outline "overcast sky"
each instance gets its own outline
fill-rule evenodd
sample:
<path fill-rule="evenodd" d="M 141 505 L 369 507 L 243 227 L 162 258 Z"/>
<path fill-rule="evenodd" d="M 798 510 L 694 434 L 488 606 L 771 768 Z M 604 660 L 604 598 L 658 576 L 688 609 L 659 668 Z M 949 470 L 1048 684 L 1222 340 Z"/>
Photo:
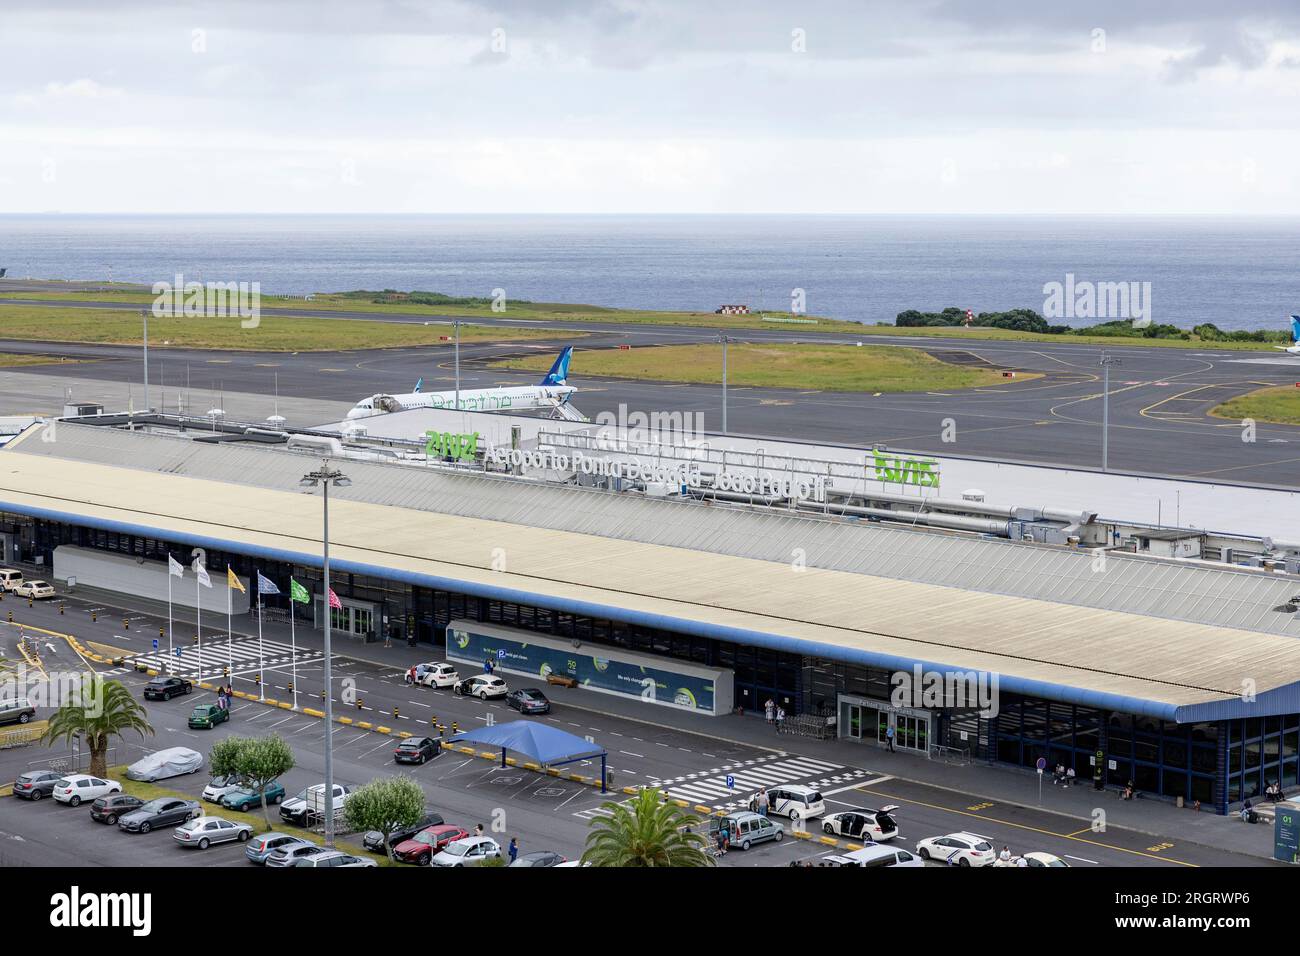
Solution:
<path fill-rule="evenodd" d="M 311 212 L 1274 213 L 1300 213 L 1300 3 L 1295 0 L 1052 3 L 1041 0 L 802 0 L 796 3 L 677 0 L 350 0 L 227 0 L 217 3 L 134 0 L 0 0 L 0 212 L 176 212 L 209 211 Z"/>

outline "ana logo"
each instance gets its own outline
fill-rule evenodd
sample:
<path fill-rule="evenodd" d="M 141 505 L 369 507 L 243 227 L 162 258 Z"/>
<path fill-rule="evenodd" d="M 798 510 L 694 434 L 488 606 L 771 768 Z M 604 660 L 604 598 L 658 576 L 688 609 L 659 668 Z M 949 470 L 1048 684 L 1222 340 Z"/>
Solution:
<path fill-rule="evenodd" d="M 56 893 L 51 898 L 50 925 L 57 928 L 112 927 L 130 927 L 137 938 L 151 934 L 151 893 L 82 893 L 75 884 L 68 893 Z"/>

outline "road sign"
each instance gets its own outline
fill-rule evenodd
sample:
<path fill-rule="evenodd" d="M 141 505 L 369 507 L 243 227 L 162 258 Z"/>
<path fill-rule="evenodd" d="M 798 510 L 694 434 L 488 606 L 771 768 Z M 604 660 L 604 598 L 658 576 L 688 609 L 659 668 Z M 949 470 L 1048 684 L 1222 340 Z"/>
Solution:
<path fill-rule="evenodd" d="M 497 650 L 497 654 L 498 660 L 504 660 L 506 656 L 506 649 L 502 648 Z"/>
<path fill-rule="evenodd" d="M 1047 763 L 1046 759 L 1043 757 L 1039 757 L 1036 762 L 1036 768 L 1040 773 L 1046 769 Z"/>
<path fill-rule="evenodd" d="M 735 789 L 735 781 L 733 775 L 728 774 L 726 777 L 726 785 L 728 789 Z"/>
<path fill-rule="evenodd" d="M 159 649 L 159 641 L 156 639 L 152 639 L 152 646 L 155 651 Z"/>

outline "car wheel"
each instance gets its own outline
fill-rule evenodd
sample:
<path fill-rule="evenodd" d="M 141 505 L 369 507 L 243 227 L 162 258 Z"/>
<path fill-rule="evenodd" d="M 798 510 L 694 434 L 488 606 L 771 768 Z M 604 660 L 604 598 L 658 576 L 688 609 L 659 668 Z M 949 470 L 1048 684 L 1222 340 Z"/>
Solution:
<path fill-rule="evenodd" d="M 238 839 L 240 843 L 247 842 L 250 838 L 251 832 L 247 830 L 241 830 L 239 833 Z"/>
<path fill-rule="evenodd" d="M 417 862 L 419 866 L 429 866 L 431 862 L 431 854 L 427 855 L 423 855 L 419 857 Z"/>
<path fill-rule="evenodd" d="M 201 850 L 206 850 L 210 845 L 210 840 L 205 837 L 200 840 L 197 847 Z"/>
<path fill-rule="evenodd" d="M 742 850 L 748 851 L 752 843 L 747 839 L 742 842 L 741 846 Z"/>
<path fill-rule="evenodd" d="M 480 700 L 486 701 L 487 697 L 487 692 L 484 690 L 479 693 Z"/>
<path fill-rule="evenodd" d="M 26 713 L 22 713 L 19 717 L 19 722 L 23 724 L 27 723 L 30 719 L 30 715 Z"/>
<path fill-rule="evenodd" d="M 143 835 L 151 831 L 152 825 L 147 822 L 141 824 L 140 831 Z"/>
<path fill-rule="evenodd" d="M 33 801 L 39 801 L 42 797 L 42 793 L 38 790 L 34 790 L 29 797 Z"/>
<path fill-rule="evenodd" d="M 828 835 L 834 835 L 834 826 L 830 823 L 824 823 L 823 828 L 823 832 Z"/>
<path fill-rule="evenodd" d="M 271 796 L 269 801 L 271 805 L 277 805 L 282 800 L 282 796 L 278 794 Z"/>
<path fill-rule="evenodd" d="M 920 849 L 918 852 L 920 857 L 925 861 L 929 861 L 931 857 L 928 849 Z"/>
<path fill-rule="evenodd" d="M 958 865 L 962 867 L 970 867 L 970 863 L 969 860 L 963 857 L 958 859 Z"/>
<path fill-rule="evenodd" d="M 74 795 L 69 800 L 69 805 L 73 807 L 79 806 L 81 802 L 81 797 Z"/>
<path fill-rule="evenodd" d="M 109 790 L 110 794 L 116 793 L 120 793 L 121 791 L 119 787 L 114 787 Z"/>
<path fill-rule="evenodd" d="M 182 694 L 190 694 L 192 691 L 192 685 L 186 685 L 183 689 Z"/>
<path fill-rule="evenodd" d="M 109 815 L 105 820 L 106 825 L 110 826 L 114 826 L 118 823 L 118 819 L 116 815 Z"/>
<path fill-rule="evenodd" d="M 792 810 L 789 814 L 789 818 L 792 823 L 797 823 L 800 819 L 799 815 L 797 811 Z"/>
<path fill-rule="evenodd" d="M 774 840 L 777 842 L 782 842 L 784 834 L 782 830 L 778 830 L 774 836 Z"/>

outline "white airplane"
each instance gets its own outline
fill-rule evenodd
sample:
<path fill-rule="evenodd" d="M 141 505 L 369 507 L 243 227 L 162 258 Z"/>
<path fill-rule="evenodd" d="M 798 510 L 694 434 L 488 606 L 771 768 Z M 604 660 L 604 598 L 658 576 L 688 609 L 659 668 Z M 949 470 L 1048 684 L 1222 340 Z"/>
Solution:
<path fill-rule="evenodd" d="M 1291 354 L 1300 354 L 1300 315 L 1292 314 L 1290 317 L 1292 325 L 1292 345 L 1288 347 L 1282 346 L 1274 346 L 1275 349 L 1287 352 Z"/>
<path fill-rule="evenodd" d="M 500 411 L 557 407 L 566 405 L 576 388 L 566 384 L 573 346 L 564 348 L 545 377 L 536 386 L 528 386 L 482 389 L 460 389 L 458 409 L 473 411 Z M 422 393 L 422 378 L 413 392 L 404 394 L 376 394 L 359 401 L 347 414 L 347 419 L 359 419 L 387 413 L 419 408 L 456 409 L 456 391 Z"/>

